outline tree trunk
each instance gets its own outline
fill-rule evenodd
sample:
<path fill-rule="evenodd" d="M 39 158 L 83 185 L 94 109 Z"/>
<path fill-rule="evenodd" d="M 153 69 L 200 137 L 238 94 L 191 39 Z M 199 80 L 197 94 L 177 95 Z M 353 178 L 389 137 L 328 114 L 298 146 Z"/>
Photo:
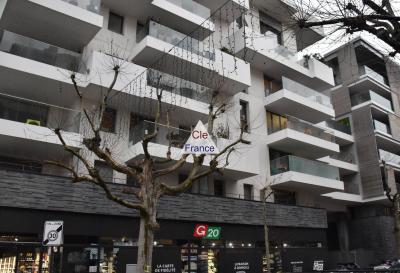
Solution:
<path fill-rule="evenodd" d="M 152 270 L 152 258 L 154 242 L 154 230 L 151 226 L 147 217 L 142 217 L 141 215 L 140 222 L 140 226 L 138 242 L 137 270 L 136 273 L 150 273 Z"/>
<path fill-rule="evenodd" d="M 396 244 L 397 256 L 400 257 L 400 196 L 396 196 L 396 197 L 393 204 L 394 205 L 394 209 L 395 227 L 395 234 Z"/>
<path fill-rule="evenodd" d="M 267 222 L 267 214 L 266 195 L 266 191 L 264 188 L 262 196 L 263 211 L 264 229 L 264 231 L 265 249 L 266 261 L 267 272 L 270 273 L 271 273 L 270 257 L 269 238 L 269 230 Z"/>

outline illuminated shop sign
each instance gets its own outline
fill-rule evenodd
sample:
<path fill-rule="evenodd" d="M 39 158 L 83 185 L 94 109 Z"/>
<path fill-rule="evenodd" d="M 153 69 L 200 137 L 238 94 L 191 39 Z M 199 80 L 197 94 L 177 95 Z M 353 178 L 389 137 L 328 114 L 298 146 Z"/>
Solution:
<path fill-rule="evenodd" d="M 195 227 L 193 236 L 196 238 L 198 238 L 216 240 L 220 239 L 221 233 L 221 227 L 209 226 L 205 224 L 197 224 Z"/>

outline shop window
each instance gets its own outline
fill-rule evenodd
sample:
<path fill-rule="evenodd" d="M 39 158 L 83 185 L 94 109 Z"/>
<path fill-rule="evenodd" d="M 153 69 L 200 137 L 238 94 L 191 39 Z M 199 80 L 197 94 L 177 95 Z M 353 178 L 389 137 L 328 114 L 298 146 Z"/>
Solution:
<path fill-rule="evenodd" d="M 123 31 L 124 17 L 119 15 L 112 12 L 109 13 L 108 29 L 116 33 L 123 34 Z"/>
<path fill-rule="evenodd" d="M 248 106 L 248 102 L 242 101 L 241 99 L 240 104 L 240 120 L 241 126 L 245 132 L 249 132 L 249 119 L 248 114 L 249 116 L 248 110 L 249 112 Z"/>
<path fill-rule="evenodd" d="M 286 191 L 280 190 L 274 190 L 274 201 L 276 204 L 295 205 L 296 205 L 296 196 L 295 192 Z"/>
<path fill-rule="evenodd" d="M 247 184 L 243 184 L 244 199 L 247 200 L 252 200 L 254 199 L 253 186 L 254 185 Z"/>
<path fill-rule="evenodd" d="M 267 122 L 268 134 L 272 134 L 273 133 L 287 128 L 287 118 L 283 116 L 267 111 Z"/>
<path fill-rule="evenodd" d="M 264 88 L 265 96 L 267 96 L 282 89 L 283 88 L 282 83 L 283 82 L 272 79 L 265 75 L 264 76 Z"/>
<path fill-rule="evenodd" d="M 101 123 L 101 131 L 112 133 L 116 132 L 115 131 L 116 115 L 116 110 L 111 108 L 106 108 L 103 114 L 102 120 Z"/>
<path fill-rule="evenodd" d="M 224 181 L 222 180 L 214 180 L 214 195 L 216 196 L 220 196 L 220 197 L 224 196 Z"/>
<path fill-rule="evenodd" d="M 104 162 L 99 160 L 96 160 L 94 165 L 95 169 L 99 172 L 101 178 L 106 182 L 113 182 L 113 169 Z"/>

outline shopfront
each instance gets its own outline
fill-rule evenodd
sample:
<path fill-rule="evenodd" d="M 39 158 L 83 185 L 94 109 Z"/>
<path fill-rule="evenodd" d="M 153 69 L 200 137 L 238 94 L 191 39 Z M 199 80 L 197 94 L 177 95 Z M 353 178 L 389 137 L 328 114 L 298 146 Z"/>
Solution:
<path fill-rule="evenodd" d="M 8 220 L 0 223 L 0 273 L 81 273 L 85 272 L 116 273 L 134 273 L 137 254 L 137 238 L 139 223 L 137 218 L 44 211 L 0 208 L 0 218 Z M 161 229 L 156 233 L 152 273 L 176 272 L 181 273 L 216 273 L 221 272 L 260 273 L 264 271 L 266 260 L 263 239 L 264 235 L 262 226 L 160 220 Z M 270 227 L 271 249 L 271 258 L 273 272 L 293 271 L 293 262 L 300 262 L 303 271 L 312 270 L 313 261 L 327 258 L 319 255 L 325 251 L 325 229 L 315 229 L 280 227 Z M 64 220 L 64 245 L 60 247 L 45 247 L 41 245 L 44 220 Z M 196 234 L 196 229 L 200 224 L 214 228 L 209 232 Z M 302 250 L 296 253 L 297 248 Z"/>

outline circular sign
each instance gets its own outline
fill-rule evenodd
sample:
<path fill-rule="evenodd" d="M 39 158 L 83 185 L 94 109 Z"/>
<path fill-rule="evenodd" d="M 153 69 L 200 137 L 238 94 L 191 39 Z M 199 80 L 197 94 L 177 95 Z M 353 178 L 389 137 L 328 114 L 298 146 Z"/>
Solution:
<path fill-rule="evenodd" d="M 50 241 L 56 241 L 58 237 L 58 232 L 55 230 L 51 230 L 47 235 L 47 239 Z"/>

